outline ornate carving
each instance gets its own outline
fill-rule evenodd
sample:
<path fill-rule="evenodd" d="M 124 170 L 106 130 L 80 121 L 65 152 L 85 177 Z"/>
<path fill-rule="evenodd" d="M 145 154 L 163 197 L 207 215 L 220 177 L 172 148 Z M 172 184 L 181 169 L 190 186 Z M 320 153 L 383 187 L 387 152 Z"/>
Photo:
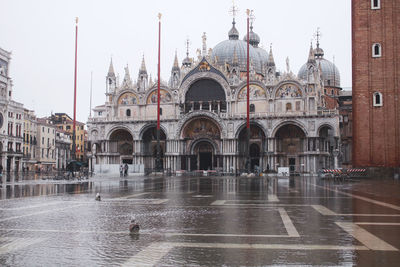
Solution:
<path fill-rule="evenodd" d="M 201 62 L 198 69 L 200 70 L 198 71 L 209 71 L 210 69 L 210 64 L 209 66 L 208 62 L 204 61 L 202 62 Z"/>
<path fill-rule="evenodd" d="M 216 124 L 219 129 L 221 134 L 221 138 L 222 138 L 227 135 L 226 134 L 226 127 L 225 123 L 220 117 L 215 114 L 211 112 L 206 111 L 202 111 L 198 110 L 200 111 L 195 111 L 187 114 L 180 119 L 176 128 L 175 137 L 176 139 L 180 139 L 181 133 L 183 129 L 183 127 L 187 122 L 196 117 L 208 117 L 212 119 L 216 122 Z"/>

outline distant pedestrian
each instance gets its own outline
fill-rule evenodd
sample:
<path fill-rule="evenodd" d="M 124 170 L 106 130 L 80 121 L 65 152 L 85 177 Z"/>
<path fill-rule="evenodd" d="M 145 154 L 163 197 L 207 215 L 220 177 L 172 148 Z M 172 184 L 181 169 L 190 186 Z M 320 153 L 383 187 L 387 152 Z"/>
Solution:
<path fill-rule="evenodd" d="M 125 163 L 124 170 L 124 176 L 127 176 L 128 172 L 128 165 L 129 164 Z"/>
<path fill-rule="evenodd" d="M 123 164 L 120 164 L 119 168 L 120 176 L 121 178 L 123 176 L 124 172 L 124 168 Z"/>

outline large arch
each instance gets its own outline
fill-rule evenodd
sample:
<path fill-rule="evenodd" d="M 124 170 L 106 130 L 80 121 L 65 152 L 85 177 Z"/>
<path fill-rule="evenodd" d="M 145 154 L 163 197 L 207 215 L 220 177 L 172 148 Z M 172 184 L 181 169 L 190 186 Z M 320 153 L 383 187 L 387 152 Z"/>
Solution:
<path fill-rule="evenodd" d="M 146 126 L 142 129 L 140 136 L 142 141 L 141 151 L 144 161 L 145 168 L 153 169 L 156 167 L 157 147 L 157 128 L 155 124 L 151 124 Z M 161 160 L 163 167 L 164 165 L 164 154 L 166 150 L 166 135 L 164 129 L 160 128 L 160 136 Z"/>
<path fill-rule="evenodd" d="M 239 156 L 242 160 L 239 161 L 238 168 L 241 169 L 247 169 L 246 162 L 247 151 L 249 153 L 250 161 L 250 169 L 252 172 L 255 171 L 256 167 L 260 167 L 261 170 L 264 169 L 263 163 L 264 151 L 268 150 L 267 149 L 267 144 L 266 140 L 267 135 L 265 129 L 259 124 L 255 122 L 250 122 L 250 135 L 249 144 L 247 147 L 247 128 L 245 123 L 237 130 L 236 137 L 238 141 L 238 145 L 237 149 Z"/>
<path fill-rule="evenodd" d="M 199 80 L 208 79 L 208 80 L 212 80 L 216 82 L 223 88 L 225 95 L 225 99 L 229 99 L 228 98 L 230 92 L 230 88 L 229 84 L 225 78 L 218 74 L 209 71 L 206 71 L 202 72 L 198 72 L 191 75 L 188 75 L 183 82 L 181 86 L 180 91 L 182 92 L 180 102 L 184 103 L 185 101 L 185 97 L 187 92 L 193 84 Z"/>
<path fill-rule="evenodd" d="M 220 165 L 221 161 L 220 155 L 221 133 L 220 127 L 216 121 L 209 117 L 203 116 L 198 116 L 186 121 L 182 128 L 181 135 L 181 140 L 184 140 L 185 151 L 188 153 L 182 157 L 181 164 L 182 169 L 195 170 L 207 170 L 214 169 Z"/>
<path fill-rule="evenodd" d="M 212 112 L 206 111 L 195 111 L 185 115 L 184 117 L 179 120 L 176 130 L 175 134 L 175 138 L 179 139 L 183 139 L 182 135 L 184 127 L 193 120 L 201 117 L 210 119 L 211 120 L 217 125 L 219 129 L 221 134 L 221 138 L 223 138 L 224 137 L 226 133 L 224 129 L 226 129 L 226 126 L 223 120 L 219 116 Z"/>
<path fill-rule="evenodd" d="M 115 153 L 113 161 L 115 163 L 125 163 L 132 164 L 133 146 L 133 137 L 131 133 L 126 129 L 122 128 L 118 128 L 110 131 L 109 136 L 108 153 Z"/>
<path fill-rule="evenodd" d="M 304 159 L 305 143 L 307 135 L 302 128 L 295 124 L 291 123 L 286 123 L 278 127 L 274 133 L 275 141 L 275 153 L 277 157 L 277 163 L 278 167 L 289 167 L 289 172 L 299 172 L 303 171 L 303 166 L 300 164 L 304 164 Z"/>
<path fill-rule="evenodd" d="M 294 120 L 290 120 L 286 121 L 283 121 L 274 127 L 270 134 L 270 137 L 275 137 L 277 132 L 282 126 L 289 125 L 293 125 L 297 126 L 303 131 L 306 136 L 309 136 L 309 134 L 306 128 L 301 122 Z"/>
<path fill-rule="evenodd" d="M 195 81 L 191 84 L 185 93 L 184 112 L 186 113 L 197 110 L 205 110 L 217 112 L 226 112 L 227 108 L 226 99 L 227 99 L 225 90 L 218 82 L 213 79 L 203 78 Z"/>

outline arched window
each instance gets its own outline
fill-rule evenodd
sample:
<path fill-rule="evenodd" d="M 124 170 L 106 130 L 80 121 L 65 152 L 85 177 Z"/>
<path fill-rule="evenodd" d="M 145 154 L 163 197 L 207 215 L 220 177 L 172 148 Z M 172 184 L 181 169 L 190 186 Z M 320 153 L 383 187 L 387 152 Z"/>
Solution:
<path fill-rule="evenodd" d="M 255 112 L 255 105 L 254 104 L 250 104 L 249 108 L 250 110 L 250 112 Z"/>
<path fill-rule="evenodd" d="M 287 103 L 286 106 L 286 111 L 292 111 L 292 104 L 291 103 Z"/>
<path fill-rule="evenodd" d="M 374 43 L 372 47 L 372 57 L 381 57 L 382 52 L 381 45 L 378 43 Z"/>
<path fill-rule="evenodd" d="M 378 0 L 371 0 L 371 9 L 380 9 L 380 4 L 381 4 L 380 2 L 382 1 Z"/>
<path fill-rule="evenodd" d="M 129 117 L 131 116 L 131 111 L 132 110 L 128 109 L 126 111 L 126 116 Z"/>
<path fill-rule="evenodd" d="M 383 101 L 382 94 L 379 92 L 375 92 L 373 95 L 373 106 L 378 107 L 383 106 Z"/>

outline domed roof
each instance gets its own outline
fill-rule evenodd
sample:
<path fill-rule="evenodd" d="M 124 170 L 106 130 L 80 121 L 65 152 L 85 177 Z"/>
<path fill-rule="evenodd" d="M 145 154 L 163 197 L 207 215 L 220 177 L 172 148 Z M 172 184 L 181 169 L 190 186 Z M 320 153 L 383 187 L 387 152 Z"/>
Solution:
<path fill-rule="evenodd" d="M 259 56 L 260 63 L 263 65 L 261 66 L 263 66 L 267 65 L 268 61 L 269 55 L 267 51 L 260 47 L 256 47 L 253 49 L 255 49 Z"/>
<path fill-rule="evenodd" d="M 258 45 L 260 42 L 260 37 L 254 32 L 253 31 L 253 26 L 250 27 L 249 38 L 249 43 L 254 47 L 258 47 Z M 243 39 L 243 41 L 247 42 L 247 34 L 246 34 Z"/>
<path fill-rule="evenodd" d="M 321 69 L 324 82 L 324 86 L 333 86 L 340 87 L 340 74 L 338 68 L 331 62 L 327 60 L 322 57 L 314 59 L 316 60 L 316 65 L 317 67 L 321 66 Z M 298 78 L 306 80 L 307 78 L 307 63 L 300 68 L 300 69 L 298 73 Z"/>
<path fill-rule="evenodd" d="M 213 48 L 211 58 L 216 61 L 215 64 L 220 66 L 224 66 L 226 62 L 231 64 L 237 59 L 240 69 L 244 71 L 246 70 L 247 58 L 247 43 L 244 41 L 238 39 L 239 34 L 235 26 L 235 22 L 233 21 L 233 25 L 231 30 L 229 32 L 229 40 L 222 41 Z M 250 64 L 252 64 L 254 68 L 257 73 L 261 73 L 261 62 L 259 54 L 253 46 L 249 47 Z"/>

